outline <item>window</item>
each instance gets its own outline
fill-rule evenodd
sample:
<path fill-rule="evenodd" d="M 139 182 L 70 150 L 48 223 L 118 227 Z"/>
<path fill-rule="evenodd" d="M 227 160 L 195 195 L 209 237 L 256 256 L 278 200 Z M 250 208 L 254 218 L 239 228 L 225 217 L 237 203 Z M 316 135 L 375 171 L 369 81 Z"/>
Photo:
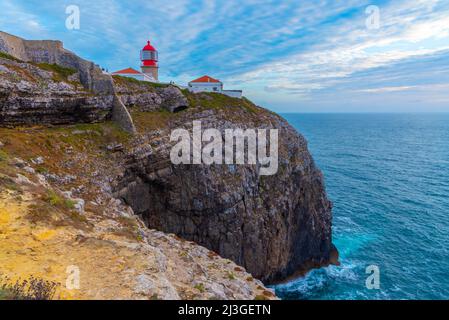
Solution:
<path fill-rule="evenodd" d="M 157 52 L 149 51 L 142 51 L 141 55 L 141 59 L 144 60 L 153 60 L 157 61 L 158 60 L 158 56 Z"/>

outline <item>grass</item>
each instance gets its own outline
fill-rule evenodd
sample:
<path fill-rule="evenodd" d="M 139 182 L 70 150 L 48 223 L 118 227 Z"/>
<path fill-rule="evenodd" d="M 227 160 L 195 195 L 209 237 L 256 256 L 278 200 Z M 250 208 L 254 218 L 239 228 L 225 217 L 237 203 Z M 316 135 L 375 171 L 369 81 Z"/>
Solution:
<path fill-rule="evenodd" d="M 142 235 L 140 234 L 140 230 L 137 222 L 134 218 L 128 217 L 120 217 L 116 218 L 117 222 L 121 225 L 121 229 L 113 232 L 115 235 L 124 237 L 141 242 L 144 240 Z"/>
<path fill-rule="evenodd" d="M 81 229 L 90 229 L 90 226 L 86 217 L 73 209 L 75 204 L 72 200 L 63 199 L 59 196 L 50 192 L 41 199 L 36 199 L 29 207 L 26 217 L 30 222 L 35 224 L 40 223 L 46 223 L 56 227 L 71 226 Z"/>
<path fill-rule="evenodd" d="M 7 160 L 9 156 L 8 155 L 4 150 L 0 150 L 0 162 L 6 161 Z"/>
<path fill-rule="evenodd" d="M 0 191 L 2 188 L 14 191 L 20 191 L 20 189 L 19 187 L 10 176 L 0 173 Z"/>
<path fill-rule="evenodd" d="M 248 112 L 253 114 L 257 114 L 260 110 L 251 101 L 245 98 L 236 98 L 230 97 L 226 95 L 218 93 L 207 92 L 199 93 L 195 94 L 186 89 L 182 90 L 183 94 L 187 97 L 190 106 L 200 106 L 206 109 L 222 109 L 237 108 L 241 108 Z"/>
<path fill-rule="evenodd" d="M 119 127 L 116 123 L 110 122 L 105 123 L 89 124 L 80 124 L 68 126 L 54 127 L 56 128 L 49 129 L 49 131 L 59 136 L 59 140 L 74 147 L 78 147 L 85 146 L 87 143 L 95 145 L 109 144 L 114 142 L 121 143 L 127 143 L 131 137 L 131 135 Z M 79 134 L 74 134 L 74 132 L 79 132 Z"/>
<path fill-rule="evenodd" d="M 144 112 L 140 111 L 136 108 L 132 108 L 130 111 L 131 115 L 138 130 L 141 132 L 148 130 L 155 130 L 166 127 L 171 119 L 172 119 L 178 115 L 169 112 L 169 111 L 165 110 L 149 112 Z"/>
<path fill-rule="evenodd" d="M 63 198 L 54 191 L 52 190 L 48 190 L 47 194 L 44 198 L 44 201 L 48 202 L 51 206 L 57 207 L 62 209 L 66 209 L 73 210 L 75 207 L 75 202 L 71 200 Z"/>
<path fill-rule="evenodd" d="M 203 293 L 205 292 L 205 288 L 203 283 L 200 283 L 194 286 L 196 287 L 193 287 L 199 291 L 199 292 Z"/>
<path fill-rule="evenodd" d="M 234 273 L 228 271 L 228 274 L 227 275 L 229 280 L 236 280 L 236 278 L 234 274 Z"/>
<path fill-rule="evenodd" d="M 125 76 L 114 75 L 113 78 L 118 84 L 121 84 L 126 86 L 128 84 L 143 85 L 152 88 L 165 88 L 169 86 L 168 84 L 155 83 L 151 82 L 138 80 L 134 78 L 124 77 Z"/>
<path fill-rule="evenodd" d="M 69 126 L 57 126 L 48 128 L 39 126 L 33 127 L 0 128 L 0 134 L 1 140 L 4 145 L 0 150 L 1 154 L 0 169 L 0 176 L 4 176 L 0 181 L 0 188 L 14 186 L 8 177 L 16 176 L 19 171 L 15 166 L 10 165 L 10 159 L 19 158 L 28 161 L 37 157 L 42 157 L 46 159 L 45 164 L 33 168 L 39 173 L 50 173 L 62 177 L 69 175 L 79 176 L 76 181 L 67 183 L 66 188 L 76 187 L 81 184 L 86 186 L 85 194 L 81 197 L 88 203 L 97 197 L 97 188 L 88 184 L 90 174 L 114 165 L 114 158 L 105 147 L 111 144 L 121 144 L 126 148 L 131 140 L 132 136 L 121 129 L 111 120 L 103 123 L 93 124 L 81 124 Z M 43 188 L 39 192 L 42 196 L 30 217 L 33 221 L 48 221 L 54 215 L 67 217 L 70 213 L 70 209 L 73 205 L 70 201 L 63 203 L 53 195 L 49 194 L 47 189 Z M 103 207 L 99 206 L 89 209 L 94 212 L 103 212 Z M 72 161 L 74 157 L 79 157 L 80 161 Z M 50 205 L 50 200 L 59 206 Z M 65 166 L 68 162 L 71 166 Z M 81 220 L 75 217 L 75 221 Z M 44 202 L 44 198 L 49 200 Z"/>
<path fill-rule="evenodd" d="M 68 81 L 68 77 L 69 77 L 77 72 L 78 71 L 72 68 L 63 67 L 59 65 L 56 64 L 40 63 L 35 65 L 39 67 L 39 68 L 53 73 L 53 80 L 57 82 L 66 81 Z"/>
<path fill-rule="evenodd" d="M 8 54 L 4 52 L 0 52 L 0 58 L 2 58 L 10 60 L 17 62 L 24 62 L 21 60 L 16 58 L 11 55 Z"/>
<path fill-rule="evenodd" d="M 46 167 L 42 166 L 37 166 L 39 167 L 35 167 L 37 168 L 35 169 L 37 173 L 41 174 L 45 174 L 49 172 L 49 171 Z"/>

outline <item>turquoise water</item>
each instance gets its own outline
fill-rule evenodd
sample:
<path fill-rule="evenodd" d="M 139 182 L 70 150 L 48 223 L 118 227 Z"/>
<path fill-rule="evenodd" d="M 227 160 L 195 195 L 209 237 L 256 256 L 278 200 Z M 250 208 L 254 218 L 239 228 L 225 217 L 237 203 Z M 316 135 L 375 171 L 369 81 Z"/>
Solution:
<path fill-rule="evenodd" d="M 342 266 L 314 270 L 304 278 L 276 287 L 277 294 L 284 299 L 449 299 L 449 114 L 352 114 L 283 114 L 285 118 L 306 137 L 315 160 L 325 175 L 328 194 L 334 205 L 334 242 L 340 251 Z M 365 272 L 368 265 L 377 265 L 380 270 L 380 290 L 367 290 L 365 283 L 368 276 Z"/>

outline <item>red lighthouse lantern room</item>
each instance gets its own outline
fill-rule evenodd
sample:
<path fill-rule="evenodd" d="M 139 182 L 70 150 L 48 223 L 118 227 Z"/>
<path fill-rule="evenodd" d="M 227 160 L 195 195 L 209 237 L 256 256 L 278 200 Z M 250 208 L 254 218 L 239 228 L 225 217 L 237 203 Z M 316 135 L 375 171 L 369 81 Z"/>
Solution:
<path fill-rule="evenodd" d="M 150 41 L 148 41 L 146 46 L 142 49 L 141 53 L 141 57 L 142 65 L 141 64 L 142 73 L 147 74 L 151 76 L 157 81 L 158 81 L 158 53 L 156 49 L 151 45 Z"/>

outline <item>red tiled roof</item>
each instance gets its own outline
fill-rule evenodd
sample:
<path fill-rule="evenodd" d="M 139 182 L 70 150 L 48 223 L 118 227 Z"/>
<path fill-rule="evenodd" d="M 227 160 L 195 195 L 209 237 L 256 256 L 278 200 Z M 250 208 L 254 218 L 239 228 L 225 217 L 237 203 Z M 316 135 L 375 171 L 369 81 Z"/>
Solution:
<path fill-rule="evenodd" d="M 128 69 L 124 69 L 119 71 L 113 72 L 113 74 L 140 74 L 142 73 L 132 68 L 126 68 Z"/>
<path fill-rule="evenodd" d="M 210 77 L 206 75 L 206 76 L 201 77 L 195 80 L 191 81 L 193 83 L 220 83 L 220 81 L 216 79 Z"/>

